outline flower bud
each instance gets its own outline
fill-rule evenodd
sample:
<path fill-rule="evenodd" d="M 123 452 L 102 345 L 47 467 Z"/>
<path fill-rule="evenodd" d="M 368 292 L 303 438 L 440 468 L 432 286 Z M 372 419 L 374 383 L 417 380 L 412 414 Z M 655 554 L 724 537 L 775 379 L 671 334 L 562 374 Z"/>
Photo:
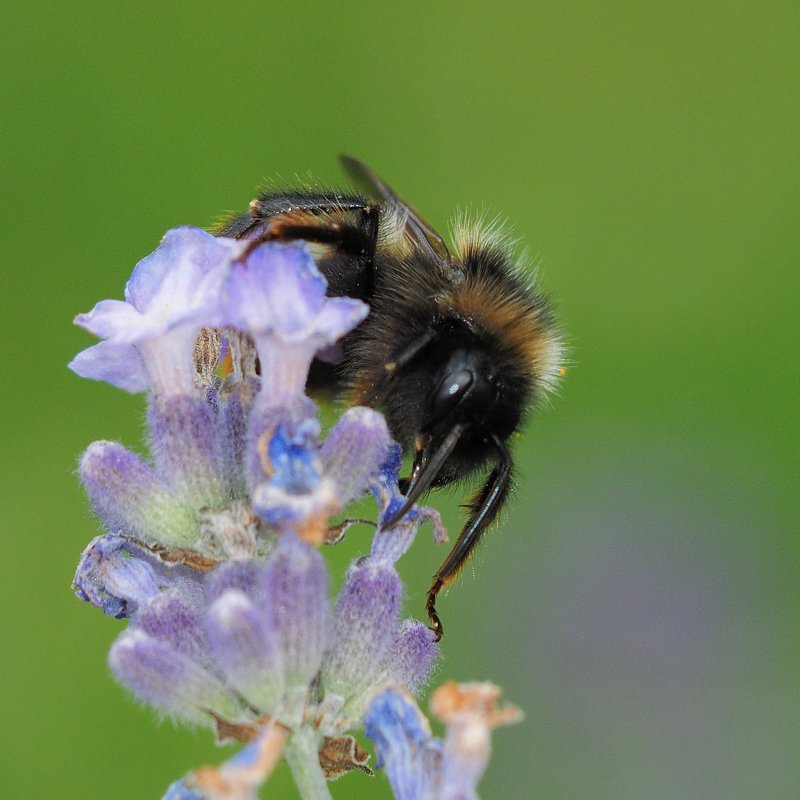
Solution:
<path fill-rule="evenodd" d="M 186 546 L 197 539 L 197 527 L 192 514 L 177 502 L 170 489 L 140 457 L 115 442 L 99 441 L 94 443 L 85 451 L 80 464 L 80 476 L 95 512 L 111 532 L 122 533 L 151 543 L 158 542 L 168 545 Z"/>
<path fill-rule="evenodd" d="M 272 715 L 283 688 L 283 674 L 280 651 L 275 640 L 275 632 L 269 629 L 264 608 L 255 606 L 248 596 L 240 590 L 228 589 L 210 605 L 206 623 L 211 652 L 229 684 L 234 688 L 253 706 L 263 713 Z"/>
<path fill-rule="evenodd" d="M 270 624 L 276 631 L 282 656 L 287 685 L 307 685 L 318 671 L 325 647 L 330 612 L 327 595 L 327 572 L 319 552 L 290 533 L 281 535 L 275 551 L 266 564 L 264 578 L 264 587 Z"/>
<path fill-rule="evenodd" d="M 150 432 L 150 449 L 159 475 L 176 491 L 183 502 L 190 507 L 197 508 L 207 507 L 218 508 L 228 499 L 222 476 L 224 465 L 217 435 L 215 413 L 207 401 L 199 396 L 179 396 L 161 397 L 153 395 L 147 412 Z"/>
<path fill-rule="evenodd" d="M 153 565 L 144 557 L 132 557 L 129 542 L 121 537 L 110 535 L 96 536 L 85 549 L 78 565 L 72 587 L 79 598 L 101 609 L 105 614 L 119 618 L 129 617 L 137 611 L 140 606 L 159 592 L 159 582 Z"/>
<path fill-rule="evenodd" d="M 386 663 L 385 682 L 403 685 L 414 694 L 423 686 L 428 679 L 438 656 L 439 646 L 435 639 L 435 635 L 424 623 L 408 618 L 400 624 L 395 632 L 394 640 L 389 649 L 390 657 Z"/>
<path fill-rule="evenodd" d="M 320 455 L 325 473 L 335 476 L 338 498 L 343 508 L 366 492 L 375 475 L 387 458 L 391 440 L 386 423 L 381 414 L 369 408 L 358 407 L 347 410 L 335 426 L 322 446 Z"/>
<path fill-rule="evenodd" d="M 116 678 L 125 685 L 142 701 L 152 705 L 162 711 L 188 721 L 205 724 L 213 721 L 207 711 L 212 710 L 223 717 L 234 718 L 242 711 L 237 702 L 216 677 L 190 657 L 178 651 L 169 644 L 153 637 L 141 630 L 129 629 L 113 643 L 109 656 L 109 665 Z"/>
<path fill-rule="evenodd" d="M 331 640 L 331 648 L 326 657 L 322 675 L 324 688 L 347 699 L 371 686 L 378 675 L 394 635 L 401 594 L 401 584 L 398 574 L 391 565 L 365 558 L 355 562 L 349 569 L 334 613 Z"/>

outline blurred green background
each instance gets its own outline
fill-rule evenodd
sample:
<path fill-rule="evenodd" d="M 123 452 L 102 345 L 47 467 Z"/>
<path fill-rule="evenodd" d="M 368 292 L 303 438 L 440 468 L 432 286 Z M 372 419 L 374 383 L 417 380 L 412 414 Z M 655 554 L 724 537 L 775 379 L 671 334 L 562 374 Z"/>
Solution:
<path fill-rule="evenodd" d="M 142 399 L 75 377 L 64 365 L 92 340 L 70 324 L 100 298 L 119 297 L 131 267 L 177 223 L 210 224 L 221 210 L 244 208 L 262 179 L 311 173 L 327 183 L 342 181 L 335 157 L 343 150 L 365 159 L 441 229 L 457 206 L 501 211 L 513 221 L 559 305 L 573 356 L 561 396 L 535 420 L 517 447 L 523 474 L 505 525 L 488 535 L 473 567 L 439 604 L 448 629 L 437 679 L 492 679 L 527 713 L 525 724 L 497 732 L 493 760 L 481 786 L 483 798 L 788 798 L 800 795 L 797 749 L 800 732 L 798 345 L 800 173 L 800 8 L 795 2 L 515 4 L 107 3 L 9 5 L 0 68 L 3 99 L 2 218 L 5 224 L 2 294 L 6 371 L 2 489 L 4 514 L 1 790 L 2 797 L 155 798 L 184 770 L 226 758 L 208 735 L 159 723 L 112 682 L 104 659 L 122 625 L 74 599 L 68 587 L 80 550 L 98 530 L 73 473 L 78 455 L 93 439 L 141 440 Z M 424 533 L 401 566 L 408 584 L 407 611 L 420 616 L 428 578 L 442 557 Z M 351 775 L 333 786 L 336 797 L 388 797 L 385 780 Z M 333 560 L 342 565 L 365 547 L 364 533 L 345 540 Z M 263 796 L 295 797 L 283 767 Z M 460 495 L 437 496 L 454 529 Z"/>

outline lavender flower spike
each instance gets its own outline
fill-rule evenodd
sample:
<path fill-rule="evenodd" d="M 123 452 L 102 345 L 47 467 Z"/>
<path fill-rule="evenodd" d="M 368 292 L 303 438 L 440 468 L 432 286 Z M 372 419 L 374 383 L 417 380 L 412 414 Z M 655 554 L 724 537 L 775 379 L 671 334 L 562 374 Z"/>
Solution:
<path fill-rule="evenodd" d="M 425 521 L 433 521 L 436 539 L 445 537 L 437 512 L 413 507 L 397 527 L 379 531 L 349 568 L 338 598 L 329 598 L 330 579 L 319 544 L 336 541 L 342 526 L 332 517 L 366 494 L 374 496 L 376 523 L 387 518 L 404 502 L 397 486 L 401 457 L 382 416 L 374 409 L 356 408 L 345 412 L 323 441 L 315 404 L 304 393 L 308 369 L 316 355 L 358 325 L 369 309 L 360 301 L 326 297 L 326 283 L 304 245 L 263 244 L 251 252 L 243 242 L 215 238 L 195 228 L 170 230 L 157 251 L 136 265 L 123 302 L 103 301 L 77 322 L 105 340 L 77 356 L 71 365 L 77 373 L 133 391 L 148 390 L 148 458 L 112 442 L 95 442 L 84 454 L 79 472 L 95 512 L 107 530 L 84 550 L 73 585 L 78 597 L 129 623 L 110 649 L 109 665 L 116 679 L 163 716 L 211 728 L 220 742 L 235 740 L 245 746 L 221 767 L 197 769 L 167 789 L 168 800 L 253 800 L 278 759 L 285 756 L 304 800 L 329 799 L 327 783 L 353 770 L 373 774 L 353 734 L 367 727 L 398 798 L 470 797 L 485 762 L 493 714 L 444 710 L 448 733 L 444 741 L 434 740 L 409 694 L 425 685 L 439 650 L 428 627 L 401 614 L 403 587 L 395 566 Z"/>

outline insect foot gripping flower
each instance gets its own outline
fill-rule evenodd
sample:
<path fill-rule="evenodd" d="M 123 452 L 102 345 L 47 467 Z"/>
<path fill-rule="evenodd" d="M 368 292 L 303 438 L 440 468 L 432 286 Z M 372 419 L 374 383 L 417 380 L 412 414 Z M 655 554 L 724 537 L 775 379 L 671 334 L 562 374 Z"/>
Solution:
<path fill-rule="evenodd" d="M 355 769 L 370 773 L 366 754 L 349 733 L 361 729 L 367 701 L 381 685 L 399 684 L 412 693 L 426 683 L 439 649 L 426 625 L 400 616 L 402 588 L 394 563 L 410 545 L 421 522 L 432 521 L 437 539 L 445 535 L 436 511 L 415 507 L 400 526 L 376 536 L 371 553 L 350 566 L 337 601 L 330 603 L 328 574 L 318 545 L 340 539 L 345 524 L 331 525 L 331 517 L 368 492 L 376 498 L 380 520 L 387 519 L 402 502 L 397 485 L 400 456 L 380 413 L 368 408 L 350 408 L 322 441 L 315 405 L 304 393 L 307 370 L 316 355 L 364 320 L 369 308 L 355 299 L 326 297 L 326 283 L 304 245 L 264 245 L 251 252 L 241 243 L 186 227 L 169 231 L 156 251 L 137 265 L 126 287 L 124 301 L 105 300 L 75 321 L 103 340 L 77 355 L 70 366 L 77 374 L 147 395 L 148 458 L 108 440 L 91 444 L 80 460 L 80 478 L 105 532 L 92 540 L 80 559 L 73 587 L 79 598 L 130 624 L 113 645 L 108 659 L 113 674 L 141 700 L 170 718 L 213 727 L 219 740 L 247 743 L 237 756 L 218 768 L 201 769 L 170 787 L 167 797 L 253 797 L 280 755 L 287 759 L 304 798 L 328 798 L 327 781 Z"/>

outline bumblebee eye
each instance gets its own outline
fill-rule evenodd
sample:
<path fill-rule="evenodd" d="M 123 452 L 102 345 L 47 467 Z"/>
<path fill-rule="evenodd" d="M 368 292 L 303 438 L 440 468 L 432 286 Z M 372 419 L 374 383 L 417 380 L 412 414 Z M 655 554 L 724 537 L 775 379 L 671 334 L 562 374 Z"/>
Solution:
<path fill-rule="evenodd" d="M 448 374 L 441 380 L 431 396 L 431 411 L 434 419 L 440 419 L 446 416 L 466 395 L 472 387 L 475 381 L 474 373 L 467 369 L 459 369 Z"/>

